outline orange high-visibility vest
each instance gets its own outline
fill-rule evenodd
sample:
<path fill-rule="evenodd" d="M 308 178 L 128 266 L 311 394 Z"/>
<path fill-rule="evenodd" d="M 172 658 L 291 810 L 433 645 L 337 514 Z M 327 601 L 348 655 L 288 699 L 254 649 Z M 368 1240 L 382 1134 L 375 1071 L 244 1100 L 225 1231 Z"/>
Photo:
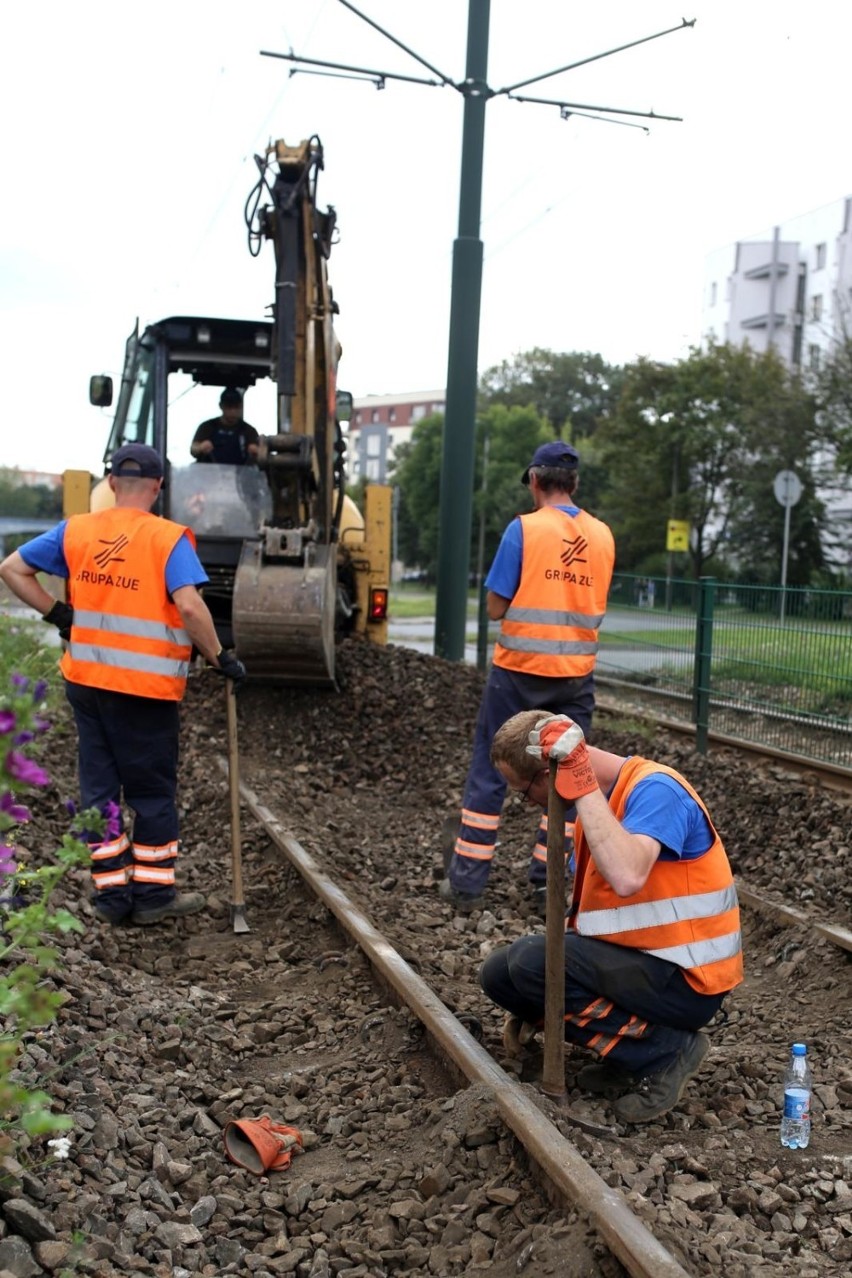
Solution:
<path fill-rule="evenodd" d="M 642 950 L 680 966 L 688 983 L 700 993 L 717 994 L 731 990 L 743 980 L 742 948 L 738 902 L 732 871 L 722 842 L 710 821 L 714 840 L 708 851 L 698 858 L 673 861 L 656 861 L 642 890 L 628 897 L 619 897 L 596 867 L 578 815 L 575 825 L 576 870 L 569 926 L 582 935 Z M 628 796 L 640 781 L 657 772 L 672 776 L 699 805 L 710 822 L 706 807 L 689 783 L 677 771 L 636 756 L 624 762 L 608 802 L 619 821 L 625 812 Z"/>
<path fill-rule="evenodd" d="M 494 651 L 493 664 L 507 669 L 555 678 L 583 676 L 593 670 L 598 647 L 598 630 L 605 613 L 615 554 L 614 539 L 608 526 L 583 510 L 572 516 L 552 506 L 545 506 L 520 518 L 524 548 L 519 586 L 504 617 Z"/>
<path fill-rule="evenodd" d="M 95 513 L 72 516 L 66 524 L 63 548 L 69 571 L 69 596 L 75 612 L 69 645 L 60 662 L 60 670 L 69 682 L 155 699 L 180 700 L 184 693 L 192 645 L 176 606 L 166 594 L 165 570 L 168 557 L 182 535 L 187 534 L 194 548 L 195 538 L 190 529 L 138 509 L 116 507 Z"/>

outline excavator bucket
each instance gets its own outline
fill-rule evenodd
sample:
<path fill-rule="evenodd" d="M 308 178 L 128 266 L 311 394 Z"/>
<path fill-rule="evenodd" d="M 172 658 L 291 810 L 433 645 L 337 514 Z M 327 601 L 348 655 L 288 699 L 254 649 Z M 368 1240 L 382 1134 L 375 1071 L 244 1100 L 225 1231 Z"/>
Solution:
<path fill-rule="evenodd" d="M 232 619 L 236 650 L 253 678 L 275 681 L 282 678 L 288 683 L 309 683 L 316 686 L 334 685 L 336 570 L 335 547 L 314 546 L 303 563 L 264 562 L 263 541 L 244 543 L 235 578 Z"/>

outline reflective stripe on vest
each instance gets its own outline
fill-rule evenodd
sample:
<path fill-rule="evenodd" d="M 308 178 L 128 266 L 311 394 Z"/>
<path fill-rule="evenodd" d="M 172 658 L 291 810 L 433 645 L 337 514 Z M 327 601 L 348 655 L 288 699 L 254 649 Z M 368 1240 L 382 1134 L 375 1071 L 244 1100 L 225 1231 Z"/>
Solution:
<path fill-rule="evenodd" d="M 72 658 L 76 662 L 84 662 L 131 671 L 186 680 L 189 670 L 189 661 L 158 657 L 122 649 L 109 648 L 97 645 L 72 642 L 68 647 Z"/>
<path fill-rule="evenodd" d="M 738 902 L 735 888 L 731 885 L 718 891 L 702 893 L 697 895 L 649 901 L 610 909 L 588 910 L 582 913 L 582 926 L 576 929 L 589 937 L 663 926 L 688 920 L 706 918 L 737 908 Z"/>
<path fill-rule="evenodd" d="M 135 617 L 80 610 L 74 610 L 74 625 L 80 628 L 101 630 L 105 632 L 155 640 L 173 644 L 186 645 L 192 642 L 185 629 L 173 627 L 164 623 Z"/>
<path fill-rule="evenodd" d="M 516 652 L 537 653 L 559 655 L 595 655 L 599 647 L 597 642 L 586 643 L 579 641 L 566 641 L 526 638 L 510 635 L 501 635 L 500 642 L 502 648 Z"/>
<path fill-rule="evenodd" d="M 500 633 L 495 644 L 493 662 L 496 667 L 553 678 L 582 677 L 593 670 L 598 649 L 598 630 L 604 616 L 614 560 L 614 541 L 609 527 L 584 511 L 571 515 L 552 506 L 546 506 L 520 518 L 522 537 L 521 573 L 518 587 L 502 619 Z"/>

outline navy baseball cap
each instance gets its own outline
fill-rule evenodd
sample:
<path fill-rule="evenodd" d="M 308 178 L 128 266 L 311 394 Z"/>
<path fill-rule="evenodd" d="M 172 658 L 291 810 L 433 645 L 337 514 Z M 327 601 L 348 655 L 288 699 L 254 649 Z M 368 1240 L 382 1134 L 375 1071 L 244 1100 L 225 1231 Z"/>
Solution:
<path fill-rule="evenodd" d="M 521 478 L 521 482 L 525 485 L 529 485 L 530 471 L 533 467 L 545 467 L 572 470 L 577 470 L 579 463 L 579 457 L 576 451 L 572 446 L 561 441 L 554 441 L 543 444 L 537 448 L 531 461 Z"/>
<path fill-rule="evenodd" d="M 154 448 L 138 443 L 131 443 L 120 446 L 111 456 L 110 473 L 115 477 L 162 479 L 164 474 L 162 459 Z"/>

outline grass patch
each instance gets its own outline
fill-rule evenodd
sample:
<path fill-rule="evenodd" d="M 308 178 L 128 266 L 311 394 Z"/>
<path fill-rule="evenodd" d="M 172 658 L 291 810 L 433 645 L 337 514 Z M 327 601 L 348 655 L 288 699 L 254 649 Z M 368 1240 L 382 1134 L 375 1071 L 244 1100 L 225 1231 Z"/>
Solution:
<path fill-rule="evenodd" d="M 419 618 L 434 619 L 436 610 L 436 591 L 419 587 L 413 588 L 397 585 L 390 590 L 389 617 L 391 621 Z M 467 618 L 476 620 L 478 614 L 478 596 L 476 591 L 468 593 L 467 606 Z"/>
<path fill-rule="evenodd" d="M 0 616 L 0 683 L 5 686 L 13 673 L 29 677 L 32 681 L 45 680 L 51 692 L 55 692 L 60 679 L 57 667 L 59 652 L 57 648 L 47 643 L 48 631 L 43 622 L 10 618 L 6 616 Z"/>

